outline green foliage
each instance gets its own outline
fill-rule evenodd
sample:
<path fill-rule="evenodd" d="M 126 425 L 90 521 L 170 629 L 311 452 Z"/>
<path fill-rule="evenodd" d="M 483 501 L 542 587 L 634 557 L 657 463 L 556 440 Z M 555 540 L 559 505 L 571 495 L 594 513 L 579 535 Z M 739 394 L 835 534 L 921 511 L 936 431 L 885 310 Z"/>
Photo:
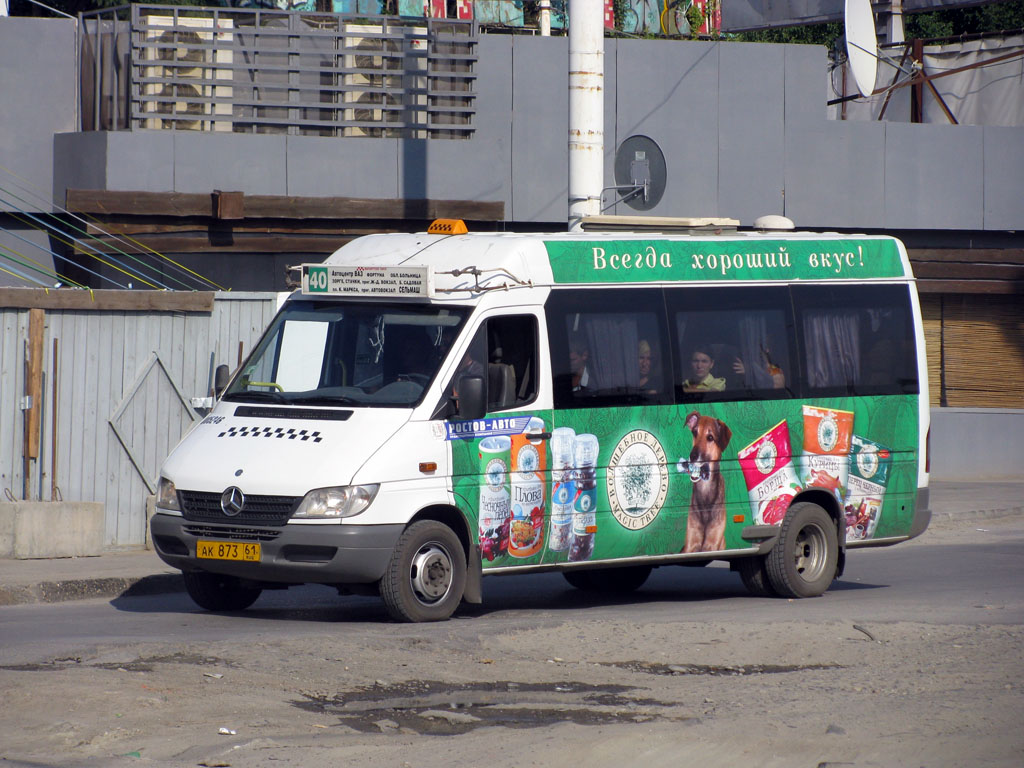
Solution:
<path fill-rule="evenodd" d="M 994 3 L 966 8 L 943 10 L 928 13 L 910 14 L 904 16 L 905 34 L 906 39 L 927 39 L 1024 29 L 1024 0 L 1015 0 L 1011 2 Z"/>
<path fill-rule="evenodd" d="M 1024 0 L 1014 0 L 1010 2 L 996 2 L 972 7 L 904 15 L 905 35 L 906 40 L 918 38 L 922 39 L 939 38 L 1024 29 Z M 819 44 L 831 48 L 843 34 L 843 26 L 839 21 L 821 24 L 747 32 L 730 35 L 728 39 L 745 42 L 760 42 L 806 44 Z"/>
<path fill-rule="evenodd" d="M 830 22 L 821 24 L 763 30 L 739 33 L 729 39 L 744 42 L 780 43 L 803 44 L 817 44 L 831 48 L 837 39 L 843 35 L 843 25 L 838 22 Z"/>

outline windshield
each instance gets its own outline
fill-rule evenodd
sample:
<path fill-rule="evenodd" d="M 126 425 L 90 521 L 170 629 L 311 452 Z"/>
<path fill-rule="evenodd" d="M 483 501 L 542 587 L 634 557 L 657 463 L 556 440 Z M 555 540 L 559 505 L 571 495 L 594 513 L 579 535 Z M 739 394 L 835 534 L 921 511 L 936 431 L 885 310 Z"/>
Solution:
<path fill-rule="evenodd" d="M 463 307 L 442 308 L 404 304 L 370 304 L 293 300 L 280 312 L 223 396 L 223 400 L 247 402 L 278 402 L 284 404 L 410 407 L 418 403 L 448 352 L 470 310 Z"/>

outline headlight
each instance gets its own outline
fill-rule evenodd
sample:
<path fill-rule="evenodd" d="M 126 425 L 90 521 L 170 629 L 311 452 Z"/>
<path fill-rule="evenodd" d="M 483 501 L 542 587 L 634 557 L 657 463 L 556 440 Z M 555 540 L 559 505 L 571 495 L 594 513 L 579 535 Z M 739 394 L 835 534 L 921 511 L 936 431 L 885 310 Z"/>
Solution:
<path fill-rule="evenodd" d="M 292 518 L 346 518 L 360 514 L 371 504 L 378 490 L 379 484 L 322 488 L 313 490 L 306 494 Z"/>
<path fill-rule="evenodd" d="M 155 503 L 156 507 L 167 510 L 180 511 L 175 484 L 165 477 L 161 477 L 158 486 Z"/>

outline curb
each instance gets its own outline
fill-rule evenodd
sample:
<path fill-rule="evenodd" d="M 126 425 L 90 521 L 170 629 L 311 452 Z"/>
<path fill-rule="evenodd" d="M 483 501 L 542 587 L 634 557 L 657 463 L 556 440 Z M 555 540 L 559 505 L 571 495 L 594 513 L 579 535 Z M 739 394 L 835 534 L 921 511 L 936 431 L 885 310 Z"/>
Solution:
<path fill-rule="evenodd" d="M 1024 516 L 1024 506 L 1018 506 L 1016 507 L 998 508 L 983 510 L 979 510 L 959 511 L 955 513 L 949 512 L 937 512 L 933 510 L 932 515 L 932 521 L 938 521 L 945 522 L 979 520 L 1018 516 Z"/>
<path fill-rule="evenodd" d="M 142 577 L 121 577 L 42 582 L 31 585 L 0 585 L 0 606 L 36 603 L 54 603 L 93 598 L 115 598 L 174 593 L 184 591 L 184 584 L 180 573 L 151 575 Z"/>

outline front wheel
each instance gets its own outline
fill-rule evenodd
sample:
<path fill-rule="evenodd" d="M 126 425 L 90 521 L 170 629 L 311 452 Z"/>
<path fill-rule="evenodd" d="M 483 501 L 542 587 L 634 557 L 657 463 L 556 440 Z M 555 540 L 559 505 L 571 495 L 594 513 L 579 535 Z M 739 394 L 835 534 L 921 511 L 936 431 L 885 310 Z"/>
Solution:
<path fill-rule="evenodd" d="M 781 597 L 798 598 L 819 596 L 827 590 L 836 575 L 838 562 L 838 540 L 836 524 L 824 509 L 815 504 L 805 502 L 792 505 L 781 523 L 778 540 L 766 557 L 765 564 L 770 585 Z"/>
<path fill-rule="evenodd" d="M 184 572 L 183 577 L 187 593 L 201 608 L 218 612 L 243 610 L 252 605 L 260 595 L 262 590 L 258 587 L 247 586 L 240 580 L 233 576 L 204 572 Z"/>
<path fill-rule="evenodd" d="M 397 543 L 386 571 L 379 584 L 380 593 L 391 616 L 396 620 L 406 622 L 442 621 L 448 619 L 461 602 L 465 586 L 467 565 L 464 550 L 457 536 L 447 525 L 431 520 L 423 520 L 412 524 L 404 532 Z"/>

